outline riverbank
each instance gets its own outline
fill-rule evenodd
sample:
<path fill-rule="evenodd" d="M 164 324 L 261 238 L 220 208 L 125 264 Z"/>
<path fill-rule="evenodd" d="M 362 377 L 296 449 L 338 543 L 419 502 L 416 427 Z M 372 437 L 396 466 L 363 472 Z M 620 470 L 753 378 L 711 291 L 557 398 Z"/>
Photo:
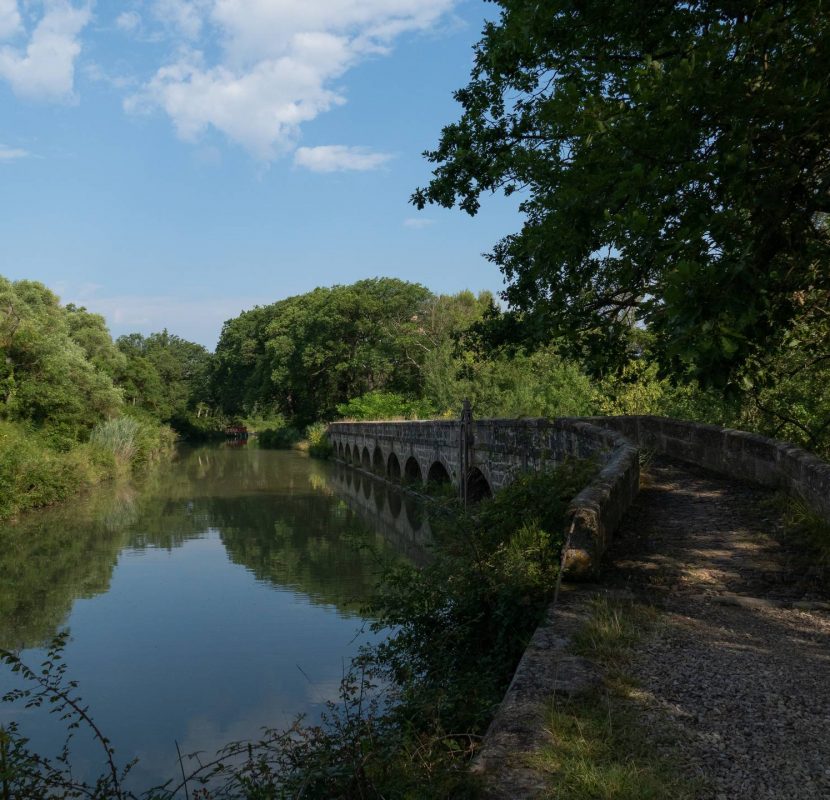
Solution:
<path fill-rule="evenodd" d="M 64 501 L 88 489 L 169 455 L 175 442 L 175 435 L 171 428 L 153 421 L 122 417 L 102 423 L 94 429 L 88 441 L 59 449 L 37 431 L 26 424 L 0 421 L 0 520 L 12 518 L 29 511 Z"/>

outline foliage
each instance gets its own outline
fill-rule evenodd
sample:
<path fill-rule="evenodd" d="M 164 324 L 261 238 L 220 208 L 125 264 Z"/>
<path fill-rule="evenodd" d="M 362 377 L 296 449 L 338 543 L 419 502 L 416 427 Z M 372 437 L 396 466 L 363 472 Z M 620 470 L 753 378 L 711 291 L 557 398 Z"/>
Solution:
<path fill-rule="evenodd" d="M 315 457 L 325 459 L 329 457 L 333 451 L 333 447 L 330 442 L 328 436 L 328 428 L 327 424 L 318 422 L 308 426 L 305 432 L 304 440 L 307 442 L 309 454 Z"/>
<path fill-rule="evenodd" d="M 122 416 L 99 423 L 90 435 L 90 444 L 105 452 L 112 454 L 117 464 L 124 466 L 133 466 L 154 460 L 159 454 L 168 450 L 173 445 L 174 435 L 171 429 L 159 425 L 151 418 L 132 416 Z"/>
<path fill-rule="evenodd" d="M 171 334 L 166 330 L 146 337 L 136 333 L 118 338 L 117 346 L 125 358 L 125 366 L 119 378 L 127 404 L 147 410 L 162 421 L 185 420 L 194 412 L 201 418 L 203 407 L 209 408 L 211 404 L 210 381 L 212 357 L 204 347 Z"/>
<path fill-rule="evenodd" d="M 470 214 L 477 213 L 482 192 L 521 192 L 526 219 L 521 231 L 500 241 L 490 256 L 510 281 L 505 296 L 513 308 L 540 327 L 571 342 L 573 351 L 600 371 L 626 358 L 627 331 L 636 318 L 656 333 L 660 361 L 678 376 L 690 369 L 702 382 L 724 384 L 758 348 L 765 349 L 797 314 L 800 293 L 827 288 L 829 196 L 827 182 L 830 84 L 822 78 L 830 71 L 830 18 L 823 0 L 775 1 L 755 4 L 643 3 L 498 0 L 502 16 L 485 26 L 469 84 L 455 95 L 463 110 L 460 120 L 444 128 L 438 148 L 426 155 L 436 168 L 429 186 L 414 193 L 414 204 L 458 205 Z"/>
<path fill-rule="evenodd" d="M 380 397 L 398 395 L 415 405 L 417 412 L 428 409 L 431 403 L 421 403 L 424 361 L 432 351 L 449 345 L 494 305 L 488 292 L 477 297 L 468 291 L 451 296 L 435 296 L 422 286 L 390 278 L 378 278 L 349 285 L 323 288 L 247 312 L 225 324 L 216 352 L 212 388 L 224 412 L 239 416 L 282 414 L 300 426 L 334 416 L 338 406 L 363 397 L 372 409 Z M 355 413 L 370 413 L 356 400 Z M 377 411 L 386 416 L 385 402 Z M 398 410 L 390 399 L 395 414 Z"/>
<path fill-rule="evenodd" d="M 411 399 L 397 393 L 378 391 L 373 391 L 339 404 L 336 409 L 339 415 L 347 419 L 359 421 L 393 419 L 413 419 L 428 418 L 434 414 L 434 410 L 427 399 Z"/>
<path fill-rule="evenodd" d="M 285 449 L 293 447 L 302 439 L 301 432 L 296 428 L 287 424 L 280 427 L 261 430 L 258 434 L 257 441 L 261 447 L 275 449 Z"/>
<path fill-rule="evenodd" d="M 813 291 L 799 296 L 800 310 L 792 325 L 781 333 L 776 347 L 756 353 L 748 362 L 741 375 L 741 384 L 746 400 L 739 424 L 743 427 L 802 445 L 826 459 L 830 459 L 830 292 Z"/>
<path fill-rule="evenodd" d="M 41 284 L 30 281 L 10 282 L 0 276 L 0 418 L 27 423 L 41 430 L 44 437 L 58 448 L 67 449 L 85 437 L 95 424 L 118 410 L 122 399 L 108 374 L 100 371 L 70 334 L 70 320 L 74 315 L 61 307 L 57 297 Z"/>
<path fill-rule="evenodd" d="M 481 417 L 528 417 L 583 415 L 590 414 L 594 409 L 595 390 L 590 380 L 576 363 L 562 358 L 552 346 L 532 353 L 500 351 L 484 358 L 454 357 L 446 350 L 437 350 L 427 360 L 424 367 L 425 391 L 441 411 L 458 412 L 464 399 L 470 399 L 475 415 Z"/>
<path fill-rule="evenodd" d="M 668 378 L 660 377 L 657 362 L 644 357 L 627 362 L 619 373 L 610 376 L 599 383 L 597 405 L 600 413 L 613 415 L 628 414 L 650 414 L 724 425 L 734 424 L 740 413 L 740 397 L 733 395 L 728 398 L 714 389 L 704 389 L 695 381 L 675 383 Z"/>

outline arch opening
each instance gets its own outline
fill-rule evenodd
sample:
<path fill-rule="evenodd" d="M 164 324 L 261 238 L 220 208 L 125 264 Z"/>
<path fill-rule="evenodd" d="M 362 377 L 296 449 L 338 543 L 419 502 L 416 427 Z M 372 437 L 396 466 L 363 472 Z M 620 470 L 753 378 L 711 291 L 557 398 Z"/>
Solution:
<path fill-rule="evenodd" d="M 376 474 L 382 476 L 385 472 L 385 467 L 383 455 L 380 447 L 376 446 L 374 450 L 372 462 L 372 471 Z"/>
<path fill-rule="evenodd" d="M 368 448 L 364 446 L 362 453 L 361 462 L 361 466 L 367 471 L 371 471 L 371 459 Z"/>
<path fill-rule="evenodd" d="M 468 502 L 477 502 L 492 497 L 492 490 L 486 478 L 479 468 L 473 467 L 467 476 L 466 485 L 466 495 Z"/>
<path fill-rule="evenodd" d="M 417 460 L 414 456 L 410 456 L 407 460 L 405 464 L 404 474 L 406 483 L 414 484 L 415 483 L 422 483 L 423 480 L 420 466 Z"/>
<path fill-rule="evenodd" d="M 439 461 L 435 461 L 430 467 L 427 477 L 427 482 L 431 484 L 446 484 L 451 483 L 450 476 L 443 464 Z"/>
<path fill-rule="evenodd" d="M 352 463 L 352 452 L 351 448 L 348 443 L 345 447 L 345 461 L 350 464 Z"/>
<path fill-rule="evenodd" d="M 401 477 L 401 470 L 400 463 L 395 453 L 390 453 L 387 464 L 386 475 L 390 480 L 399 481 Z"/>

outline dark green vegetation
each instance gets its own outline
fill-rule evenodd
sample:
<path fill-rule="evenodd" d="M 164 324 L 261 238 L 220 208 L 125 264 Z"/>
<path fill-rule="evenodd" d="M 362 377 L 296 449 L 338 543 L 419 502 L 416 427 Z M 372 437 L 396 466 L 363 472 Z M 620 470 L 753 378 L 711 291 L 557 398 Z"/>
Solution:
<path fill-rule="evenodd" d="M 464 514 L 453 501 L 444 501 L 432 517 L 438 542 L 432 562 L 422 569 L 390 562 L 369 610 L 377 629 L 395 631 L 383 644 L 364 650 L 341 684 L 341 702 L 331 705 L 322 724 L 297 723 L 290 731 L 268 731 L 261 741 L 231 745 L 218 761 L 187 778 L 191 794 L 208 778 L 206 798 L 361 797 L 459 798 L 475 794 L 465 766 L 510 680 L 514 668 L 551 597 L 556 583 L 567 503 L 595 471 L 591 464 L 573 461 L 554 470 L 524 475 L 494 498 Z M 60 761 L 47 763 L 29 751 L 15 727 L 5 729 L 0 752 L 6 763 L 0 771 L 0 788 L 9 798 L 33 800 L 70 788 L 70 778 Z M 277 537 L 235 539 L 233 517 L 221 529 L 234 559 L 261 566 L 256 576 L 270 578 L 271 571 L 313 570 L 315 562 L 301 551 L 295 564 L 277 525 Z M 77 688 L 65 682 L 58 651 L 51 655 L 45 672 L 27 672 L 13 653 L 5 652 L 4 662 L 23 671 L 32 693 L 18 700 L 51 701 L 73 721 L 81 718 Z M 102 798 L 133 797 L 124 786 L 122 768 L 107 749 L 107 768 L 96 788 L 85 786 L 76 795 Z M 172 798 L 171 784 L 167 790 L 150 791 L 145 797 Z M 302 527 L 289 520 L 284 535 Z M 185 760 L 182 768 L 191 773 L 196 762 Z M 221 509 L 221 497 L 211 501 Z"/>
<path fill-rule="evenodd" d="M 548 797 L 563 800 L 657 800 L 670 797 L 680 800 L 690 800 L 700 794 L 676 769 L 668 758 L 656 753 L 650 738 L 655 732 L 645 731 L 636 706 L 636 687 L 626 675 L 626 666 L 635 646 L 657 621 L 656 613 L 651 609 L 629 602 L 615 602 L 602 597 L 595 600 L 587 623 L 575 638 L 575 651 L 603 667 L 606 682 L 602 688 L 571 697 L 553 697 L 547 716 L 547 728 L 550 734 L 550 743 L 534 760 L 534 766 L 551 779 Z"/>
<path fill-rule="evenodd" d="M 112 340 L 102 317 L 73 306 L 61 307 L 57 297 L 38 282 L 22 281 L 12 283 L 0 276 L 0 518 L 63 499 L 126 468 L 153 460 L 172 444 L 173 434 L 154 416 L 133 412 L 125 403 L 120 385 L 130 362 Z"/>
<path fill-rule="evenodd" d="M 552 340 L 596 377 L 624 373 L 630 361 L 653 363 L 672 384 L 714 386 L 729 392 L 731 407 L 710 415 L 802 443 L 823 454 L 830 452 L 830 282 L 830 115 L 830 15 L 825 1 L 647 3 L 498 0 L 502 16 L 485 26 L 469 84 L 455 94 L 463 109 L 459 121 L 444 128 L 439 145 L 426 156 L 436 165 L 432 182 L 412 197 L 419 208 L 430 202 L 476 214 L 483 193 L 520 192 L 525 219 L 522 229 L 498 243 L 490 256 L 507 277 L 510 313 L 491 326 L 490 340 L 535 346 Z"/>

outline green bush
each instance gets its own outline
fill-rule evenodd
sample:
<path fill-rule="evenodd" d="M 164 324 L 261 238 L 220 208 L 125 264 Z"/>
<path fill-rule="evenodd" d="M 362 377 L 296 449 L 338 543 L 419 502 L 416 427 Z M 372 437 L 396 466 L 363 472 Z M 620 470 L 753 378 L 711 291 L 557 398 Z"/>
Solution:
<path fill-rule="evenodd" d="M 308 450 L 309 454 L 315 457 L 325 459 L 329 457 L 333 452 L 333 448 L 328 437 L 328 425 L 322 421 L 308 426 L 305 433 L 305 439 L 308 445 Z"/>
<path fill-rule="evenodd" d="M 435 408 L 427 399 L 411 399 L 397 393 L 378 391 L 373 391 L 351 399 L 337 406 L 337 411 L 342 417 L 359 421 L 395 419 L 417 419 L 428 418 L 435 415 Z"/>
<path fill-rule="evenodd" d="M 300 432 L 292 426 L 286 425 L 282 427 L 266 429 L 259 432 L 257 438 L 260 446 L 264 448 L 275 449 L 288 449 L 296 445 L 302 438 Z"/>
<path fill-rule="evenodd" d="M 79 490 L 93 468 L 79 452 L 57 452 L 51 449 L 44 440 L 25 426 L 0 421 L 0 517 L 8 517 L 24 511 L 43 506 L 65 499 Z"/>

